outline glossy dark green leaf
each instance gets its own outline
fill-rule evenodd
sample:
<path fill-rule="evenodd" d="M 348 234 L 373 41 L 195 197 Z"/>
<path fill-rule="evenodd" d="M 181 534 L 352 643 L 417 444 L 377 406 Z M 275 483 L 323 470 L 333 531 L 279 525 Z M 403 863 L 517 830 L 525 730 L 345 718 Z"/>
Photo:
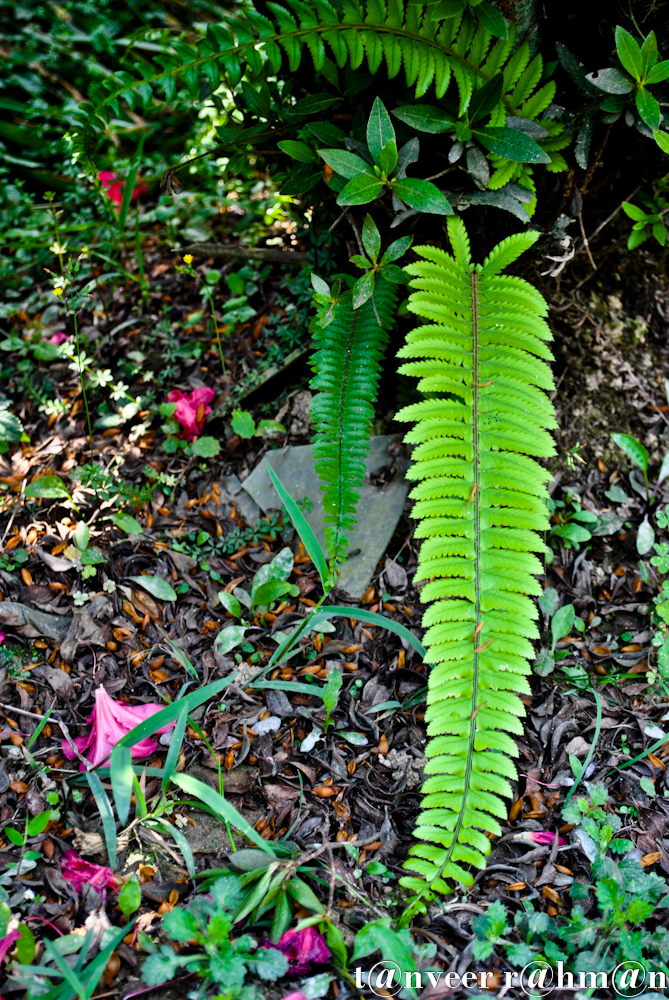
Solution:
<path fill-rule="evenodd" d="M 361 237 L 364 249 L 369 256 L 372 262 L 376 264 L 381 246 L 381 239 L 379 231 L 374 221 L 368 213 L 364 218 Z"/>
<path fill-rule="evenodd" d="M 355 283 L 352 290 L 352 300 L 354 309 L 359 309 L 364 303 L 370 299 L 374 291 L 375 281 L 375 275 L 374 271 L 369 271 L 358 279 Z"/>
<path fill-rule="evenodd" d="M 468 117 L 471 124 L 482 119 L 492 111 L 498 103 L 502 95 L 503 89 L 503 75 L 499 73 L 478 90 L 474 92 L 469 105 L 468 112 Z"/>
<path fill-rule="evenodd" d="M 366 204 L 374 200 L 381 194 L 383 187 L 380 181 L 373 175 L 366 173 L 358 176 L 349 181 L 338 196 L 337 200 L 337 204 L 341 206 L 348 206 Z"/>
<path fill-rule="evenodd" d="M 431 182 L 415 178 L 406 178 L 402 180 L 395 180 L 392 185 L 394 193 L 409 206 L 419 211 L 431 214 L 448 215 L 454 214 L 451 205 L 439 189 Z"/>
<path fill-rule="evenodd" d="M 616 68 L 609 67 L 586 75 L 586 80 L 601 90 L 611 94 L 624 94 L 628 93 L 633 89 L 634 85 L 632 81 L 627 75 Z"/>
<path fill-rule="evenodd" d="M 516 162 L 535 163 L 550 163 L 550 157 L 534 140 L 517 129 L 487 126 L 472 129 L 473 134 L 482 145 L 497 155 Z"/>
<path fill-rule="evenodd" d="M 620 433 L 612 433 L 611 436 L 614 442 L 630 459 L 637 467 L 641 469 L 645 476 L 647 473 L 649 458 L 648 452 L 644 446 L 631 435 Z"/>
<path fill-rule="evenodd" d="M 396 138 L 395 130 L 385 106 L 378 96 L 376 97 L 368 120 L 366 136 L 368 146 L 374 161 L 378 163 L 381 152 L 389 142 L 394 142 Z"/>
<path fill-rule="evenodd" d="M 392 175 L 395 170 L 398 160 L 398 155 L 397 146 L 394 140 L 390 140 L 383 148 L 380 153 L 378 159 L 378 165 L 381 171 L 388 177 Z"/>
<path fill-rule="evenodd" d="M 487 0 L 482 0 L 476 7 L 476 15 L 481 25 L 495 37 L 502 39 L 508 39 L 508 25 L 502 13 Z"/>
<path fill-rule="evenodd" d="M 332 149 L 320 149 L 318 152 L 322 159 L 338 174 L 346 178 L 351 179 L 355 178 L 362 174 L 366 175 L 370 175 L 375 178 L 371 166 L 364 161 L 361 157 L 356 154 L 346 150 Z"/>
<path fill-rule="evenodd" d="M 616 48 L 618 56 L 623 66 L 632 77 L 639 82 L 642 78 L 644 66 L 640 47 L 638 43 L 630 33 L 620 25 L 617 25 L 615 31 Z"/>
<path fill-rule="evenodd" d="M 316 154 L 311 148 L 301 141 L 290 140 L 278 141 L 277 144 L 278 148 L 294 159 L 300 162 L 305 163 L 317 162 L 318 158 Z"/>
<path fill-rule="evenodd" d="M 644 87 L 640 87 L 637 91 L 635 97 L 636 106 L 640 116 L 645 123 L 653 130 L 659 129 L 662 117 L 660 107 L 655 97 Z"/>
<path fill-rule="evenodd" d="M 393 115 L 416 130 L 428 133 L 437 134 L 452 130 L 457 120 L 441 108 L 429 105 L 416 105 L 398 108 L 393 111 Z"/>

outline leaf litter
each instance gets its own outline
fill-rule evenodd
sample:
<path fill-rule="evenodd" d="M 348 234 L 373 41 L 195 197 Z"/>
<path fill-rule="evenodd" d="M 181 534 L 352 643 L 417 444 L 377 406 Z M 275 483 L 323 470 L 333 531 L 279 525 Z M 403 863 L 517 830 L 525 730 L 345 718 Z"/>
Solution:
<path fill-rule="evenodd" d="M 150 432 L 97 435 L 93 447 L 104 464 L 114 460 L 125 480 L 141 489 L 144 468 L 157 473 L 143 502 L 105 522 L 105 507 L 72 476 L 87 449 L 82 413 L 70 413 L 68 438 L 36 412 L 23 420 L 39 446 L 1 457 L 6 510 L 14 513 L 0 572 L 2 643 L 0 822 L 19 831 L 50 810 L 44 829 L 17 844 L 6 836 L 0 846 L 1 878 L 37 938 L 48 924 L 63 938 L 91 931 L 102 950 L 110 944 L 123 887 L 123 935 L 115 939 L 104 982 L 128 1000 L 142 990 L 141 961 L 168 945 L 161 919 L 190 905 L 215 873 L 231 869 L 265 877 L 273 866 L 315 866 L 316 878 L 287 880 L 281 907 L 289 922 L 328 915 L 347 943 L 373 920 L 399 914 L 398 876 L 412 837 L 423 765 L 426 668 L 409 642 L 356 618 L 356 606 L 387 615 L 420 637 L 420 593 L 412 581 L 418 552 L 407 511 L 360 605 L 350 602 L 350 615 L 303 636 L 296 656 L 265 670 L 278 642 L 308 614 L 321 594 L 318 573 L 285 514 L 244 519 L 235 485 L 263 460 L 268 441 L 229 437 L 223 454 L 198 466 L 196 458 L 159 454 Z M 664 781 L 669 743 L 666 696 L 654 679 L 651 614 L 659 580 L 648 557 L 640 570 L 639 530 L 644 531 L 643 483 L 609 435 L 629 432 L 644 442 L 654 472 L 667 451 L 662 379 L 669 374 L 669 362 L 659 337 L 667 289 L 655 286 L 646 295 L 657 304 L 646 320 L 632 322 L 604 288 L 584 299 L 565 284 L 553 301 L 561 310 L 556 327 L 565 374 L 557 395 L 562 455 L 582 455 L 585 462 L 560 460 L 551 485 L 556 527 L 577 522 L 591 536 L 583 549 L 557 533 L 542 599 L 541 667 L 533 680 L 509 818 L 466 898 L 429 909 L 423 930 L 457 969 L 499 970 L 499 956 L 475 945 L 490 940 L 490 924 L 476 924 L 501 903 L 513 914 L 525 898 L 549 917 L 569 914 L 574 883 L 588 886 L 599 843 L 577 809 L 573 824 L 560 815 L 573 788 L 573 803 L 592 786 L 606 785 L 609 809 L 644 872 L 669 875 L 668 803 Z M 320 933 L 308 943 L 280 923 L 264 933 L 303 976 L 334 948 Z M 82 579 L 82 563 L 68 551 L 83 501 L 100 561 L 96 574 Z M 141 756 L 128 747 L 109 763 L 109 753 L 136 720 L 174 704 L 170 720 L 144 737 Z M 19 500 L 23 481 L 58 473 L 72 499 Z M 182 395 L 185 434 L 202 431 L 212 395 L 193 409 L 198 386 Z M 308 432 L 301 391 L 287 441 L 305 444 Z M 288 587 L 254 604 L 253 597 L 272 580 Z M 268 568 L 287 551 L 286 575 L 272 576 Z M 292 399 L 284 388 L 276 405 L 277 422 Z M 596 901 L 587 893 L 576 897 L 586 917 Z M 250 977 L 259 976 L 251 947 L 245 959 Z M 657 502 L 669 502 L 669 487 L 660 482 Z M 103 729 L 104 748 L 86 757 Z M 245 915 L 259 918 L 260 894 Z M 577 511 L 592 513 L 594 520 L 572 520 Z M 13 929 L 0 947 L 16 947 Z"/>

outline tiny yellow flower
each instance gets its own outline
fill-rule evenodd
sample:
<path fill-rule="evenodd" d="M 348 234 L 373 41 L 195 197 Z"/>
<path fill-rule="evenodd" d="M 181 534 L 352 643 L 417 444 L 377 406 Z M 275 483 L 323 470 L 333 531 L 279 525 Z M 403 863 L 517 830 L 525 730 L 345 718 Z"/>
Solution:
<path fill-rule="evenodd" d="M 53 289 L 53 294 L 57 297 L 58 297 L 62 296 L 63 292 L 63 288 L 57 287 Z"/>
<path fill-rule="evenodd" d="M 182 257 L 184 261 L 187 265 L 191 265 L 193 261 L 193 255 L 189 254 L 187 254 Z"/>

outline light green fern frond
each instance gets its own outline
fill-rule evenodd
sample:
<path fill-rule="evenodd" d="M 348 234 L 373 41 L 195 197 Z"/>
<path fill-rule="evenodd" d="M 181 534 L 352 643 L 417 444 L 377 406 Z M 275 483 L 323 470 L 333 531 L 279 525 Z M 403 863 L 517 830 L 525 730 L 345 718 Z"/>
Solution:
<path fill-rule="evenodd" d="M 542 536 L 549 524 L 546 506 L 548 473 L 535 459 L 555 454 L 549 430 L 557 424 L 545 390 L 553 387 L 547 343 L 553 338 L 545 319 L 548 307 L 540 294 L 524 280 L 499 273 L 535 242 L 537 233 L 516 234 L 497 245 L 482 265 L 472 265 L 468 236 L 460 218 L 450 218 L 448 228 L 453 254 L 428 246 L 414 248 L 422 259 L 404 269 L 412 276 L 409 309 L 429 322 L 412 330 L 399 356 L 408 360 L 399 371 L 419 377 L 418 388 L 432 397 L 402 409 L 397 419 L 417 422 L 406 438 L 417 445 L 409 477 L 417 482 L 412 492 L 418 537 L 423 539 L 416 579 L 428 580 L 421 595 L 429 605 L 423 620 L 431 670 L 428 693 L 425 795 L 415 835 L 424 842 L 413 847 L 405 867 L 416 874 L 402 878 L 403 885 L 418 892 L 414 907 L 425 892 L 450 892 L 447 879 L 473 885 L 469 866 L 483 868 L 490 848 L 489 836 L 498 835 L 516 771 L 510 758 L 518 754 L 510 734 L 522 734 L 524 708 L 519 696 L 528 693 L 529 659 L 534 657 L 531 640 L 538 638 L 537 611 L 530 597 L 542 591 L 534 576 L 541 572 Z M 519 84 L 529 72 L 518 63 Z"/>
<path fill-rule="evenodd" d="M 353 309 L 350 292 L 336 305 L 333 318 L 326 327 L 317 326 L 312 366 L 315 372 L 311 387 L 316 393 L 312 401 L 311 416 L 315 429 L 313 444 L 315 466 L 321 482 L 325 515 L 324 526 L 329 555 L 333 568 L 345 560 L 348 544 L 348 533 L 355 525 L 355 513 L 364 476 L 382 356 L 394 319 L 397 300 L 397 286 L 377 276 L 374 295 L 358 309 Z"/>

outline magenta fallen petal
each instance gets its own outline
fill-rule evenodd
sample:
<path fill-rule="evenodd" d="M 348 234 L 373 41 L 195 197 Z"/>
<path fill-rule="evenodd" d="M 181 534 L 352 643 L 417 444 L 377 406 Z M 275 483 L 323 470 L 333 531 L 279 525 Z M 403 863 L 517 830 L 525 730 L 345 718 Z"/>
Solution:
<path fill-rule="evenodd" d="M 112 749 L 120 739 L 142 722 L 149 718 L 165 706 L 154 703 L 132 706 L 115 701 L 101 685 L 96 691 L 94 708 L 86 722 L 90 729 L 88 735 L 76 737 L 73 741 L 78 750 L 82 754 L 91 747 L 92 751 L 87 757 L 91 765 L 95 766 L 108 762 Z M 157 741 L 153 735 L 135 744 L 131 749 L 132 757 L 142 757 L 153 753 L 157 745 Z M 76 755 L 67 741 L 63 740 L 61 744 L 62 751 L 68 760 L 73 760 Z M 172 722 L 156 730 L 155 735 L 164 733 L 176 724 Z M 86 770 L 83 762 L 79 770 Z"/>
<path fill-rule="evenodd" d="M 71 336 L 63 331 L 57 331 L 54 335 L 48 338 L 48 342 L 59 346 L 67 340 Z"/>
<path fill-rule="evenodd" d="M 544 845 L 553 843 L 556 835 L 552 832 L 548 831 L 522 831 L 515 834 L 513 839 L 520 840 L 524 840 L 538 844 Z M 562 837 L 558 835 L 558 842 L 559 846 L 566 844 L 566 840 Z"/>
<path fill-rule="evenodd" d="M 118 888 L 120 881 L 109 868 L 92 862 L 85 861 L 74 849 L 65 851 L 61 859 L 61 871 L 65 879 L 72 884 L 76 891 L 80 892 L 84 885 L 91 885 L 104 900 L 107 888 Z"/>
<path fill-rule="evenodd" d="M 281 1000 L 307 1000 L 304 993 L 298 990 L 290 993 L 284 996 Z"/>
<path fill-rule="evenodd" d="M 285 932 L 278 943 L 274 947 L 283 952 L 288 960 L 290 971 L 295 974 L 302 975 L 308 972 L 312 963 L 321 964 L 329 961 L 331 957 L 324 936 L 311 926 L 300 930 L 289 929 Z"/>
<path fill-rule="evenodd" d="M 183 429 L 179 436 L 190 442 L 200 435 L 204 426 L 205 417 L 212 412 L 210 404 L 215 395 L 215 391 L 208 387 L 200 387 L 187 394 L 179 390 L 171 390 L 165 400 L 176 404 L 174 417 Z"/>
<path fill-rule="evenodd" d="M 2 631 L 0 631 L 0 644 L 2 644 L 6 638 L 6 633 L 5 633 Z"/>
<path fill-rule="evenodd" d="M 10 950 L 12 946 L 21 936 L 21 932 L 17 930 L 13 930 L 3 937 L 0 941 L 0 964 Z"/>

